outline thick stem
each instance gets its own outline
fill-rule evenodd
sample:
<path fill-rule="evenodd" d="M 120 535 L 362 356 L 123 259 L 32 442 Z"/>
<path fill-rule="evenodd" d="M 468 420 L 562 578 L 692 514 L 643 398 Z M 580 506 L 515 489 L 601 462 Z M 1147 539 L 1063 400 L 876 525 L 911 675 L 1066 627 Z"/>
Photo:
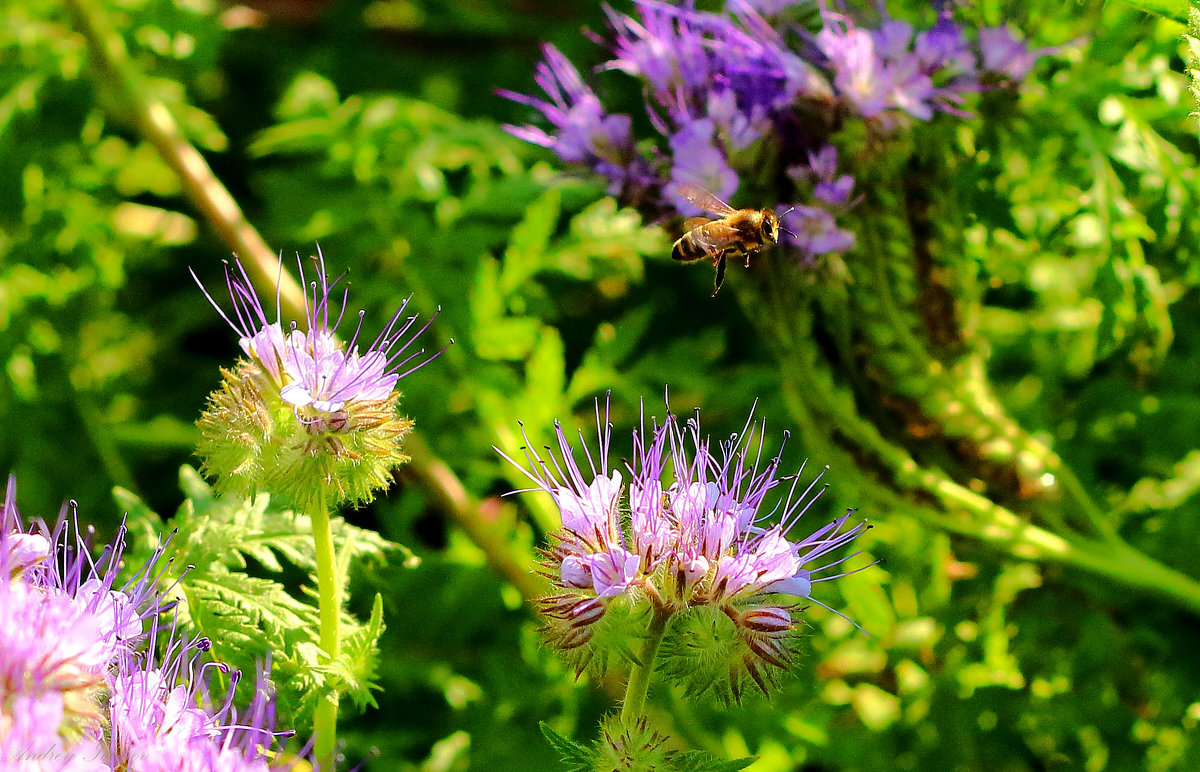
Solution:
<path fill-rule="evenodd" d="M 656 606 L 648 630 L 643 649 L 638 662 L 632 668 L 627 685 L 620 716 L 622 724 L 629 726 L 645 713 L 645 706 L 651 676 L 653 672 L 657 651 L 663 637 L 670 615 L 669 611 Z"/>
<path fill-rule="evenodd" d="M 341 589 L 337 575 L 336 560 L 331 521 L 325 492 L 322 488 L 310 513 L 316 552 L 320 630 L 320 645 L 329 662 L 336 662 L 340 655 L 340 642 Z M 333 770 L 336 757 L 336 726 L 339 698 L 336 687 L 320 698 L 314 717 L 314 754 L 323 769 Z"/>

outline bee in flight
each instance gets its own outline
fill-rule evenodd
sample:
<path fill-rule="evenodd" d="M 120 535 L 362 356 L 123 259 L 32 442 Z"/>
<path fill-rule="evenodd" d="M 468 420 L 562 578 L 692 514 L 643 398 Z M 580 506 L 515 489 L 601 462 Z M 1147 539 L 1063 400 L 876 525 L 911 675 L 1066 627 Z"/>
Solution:
<path fill-rule="evenodd" d="M 712 259 L 716 271 L 713 297 L 723 285 L 727 257 L 745 256 L 745 266 L 749 267 L 750 256 L 765 246 L 777 243 L 780 229 L 778 217 L 772 209 L 735 209 L 700 187 L 686 182 L 678 188 L 679 194 L 693 205 L 720 218 L 696 217 L 685 220 L 683 234 L 672 246 L 672 259 L 682 262 L 692 262 L 707 258 Z"/>

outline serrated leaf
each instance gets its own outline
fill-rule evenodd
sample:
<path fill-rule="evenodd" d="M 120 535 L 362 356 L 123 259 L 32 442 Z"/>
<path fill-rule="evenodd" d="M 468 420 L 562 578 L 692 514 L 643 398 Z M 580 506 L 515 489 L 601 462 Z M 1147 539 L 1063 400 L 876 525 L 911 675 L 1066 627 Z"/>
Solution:
<path fill-rule="evenodd" d="M 312 588 L 303 586 L 301 598 L 273 578 L 245 574 L 249 558 L 271 574 L 284 571 L 285 562 L 314 575 L 316 562 L 310 517 L 273 506 L 265 493 L 251 500 L 215 497 L 210 486 L 189 466 L 180 471 L 180 486 L 189 494 L 168 526 L 178 530 L 165 551 L 176 571 L 191 565 L 176 586 L 182 601 L 179 618 L 213 641 L 213 657 L 246 671 L 270 656 L 289 700 L 310 710 L 318 695 L 329 688 L 347 688 L 355 702 L 363 706 L 372 702 L 379 635 L 383 629 L 381 598 L 377 596 L 370 620 L 365 625 L 343 613 L 346 647 L 337 663 L 328 664 L 318 643 L 319 617 Z M 350 564 L 364 559 L 385 561 L 391 551 L 402 549 L 374 532 L 353 526 L 336 516 L 330 519 L 338 556 L 337 574 L 346 588 Z M 131 492 L 118 490 L 117 498 L 142 520 L 156 517 Z M 147 538 L 156 540 L 155 529 L 149 529 Z"/>
<path fill-rule="evenodd" d="M 595 760 L 595 753 L 587 747 L 556 732 L 545 722 L 538 722 L 542 733 L 567 767 L 569 772 L 590 772 Z"/>
<path fill-rule="evenodd" d="M 360 710 L 370 707 L 378 707 L 371 691 L 380 689 L 377 670 L 379 661 L 379 639 L 384 631 L 382 594 L 376 593 L 370 617 L 366 625 L 359 625 L 345 636 L 342 647 L 342 675 L 347 693 Z"/>
<path fill-rule="evenodd" d="M 703 751 L 688 751 L 673 756 L 671 760 L 671 771 L 676 772 L 737 772 L 747 767 L 756 761 L 757 757 L 749 757 L 733 760 L 723 760 Z"/>
<path fill-rule="evenodd" d="M 512 231 L 508 246 L 505 250 L 503 264 L 499 279 L 499 287 L 502 297 L 506 297 L 518 289 L 542 267 L 545 253 L 561 212 L 561 195 L 557 189 L 549 188 L 527 208 L 523 219 Z"/>
<path fill-rule="evenodd" d="M 1185 48 L 1185 57 L 1189 80 L 1189 89 L 1192 94 L 1194 104 L 1196 108 L 1192 112 L 1193 119 L 1200 110 L 1200 8 L 1194 3 L 1188 11 L 1188 29 L 1184 36 Z"/>
<path fill-rule="evenodd" d="M 541 324 L 537 319 L 524 317 L 507 317 L 500 286 L 500 271 L 497 261 L 485 257 L 480 263 L 470 297 L 470 305 L 473 325 L 471 339 L 477 354 L 485 359 L 502 360 L 515 360 L 524 358 L 535 344 Z"/>

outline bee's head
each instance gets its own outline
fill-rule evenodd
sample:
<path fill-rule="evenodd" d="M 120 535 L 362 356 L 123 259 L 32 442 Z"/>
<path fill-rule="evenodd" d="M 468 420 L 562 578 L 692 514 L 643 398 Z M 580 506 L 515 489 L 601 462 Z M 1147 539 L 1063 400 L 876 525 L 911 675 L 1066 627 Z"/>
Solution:
<path fill-rule="evenodd" d="M 773 210 L 766 209 L 762 211 L 763 216 L 761 225 L 762 237 L 765 243 L 773 244 L 778 242 L 779 230 L 779 223 L 777 215 Z"/>

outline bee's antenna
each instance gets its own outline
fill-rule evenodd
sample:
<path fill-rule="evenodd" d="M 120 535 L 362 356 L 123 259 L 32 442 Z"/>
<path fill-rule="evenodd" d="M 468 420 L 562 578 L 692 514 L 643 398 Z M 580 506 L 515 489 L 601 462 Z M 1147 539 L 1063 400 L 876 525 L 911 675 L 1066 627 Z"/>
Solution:
<path fill-rule="evenodd" d="M 782 218 L 794 211 L 797 207 L 793 206 L 786 211 L 777 216 L 781 223 Z M 798 238 L 797 234 L 785 228 L 780 224 L 778 226 L 781 231 L 790 235 L 794 238 Z"/>

